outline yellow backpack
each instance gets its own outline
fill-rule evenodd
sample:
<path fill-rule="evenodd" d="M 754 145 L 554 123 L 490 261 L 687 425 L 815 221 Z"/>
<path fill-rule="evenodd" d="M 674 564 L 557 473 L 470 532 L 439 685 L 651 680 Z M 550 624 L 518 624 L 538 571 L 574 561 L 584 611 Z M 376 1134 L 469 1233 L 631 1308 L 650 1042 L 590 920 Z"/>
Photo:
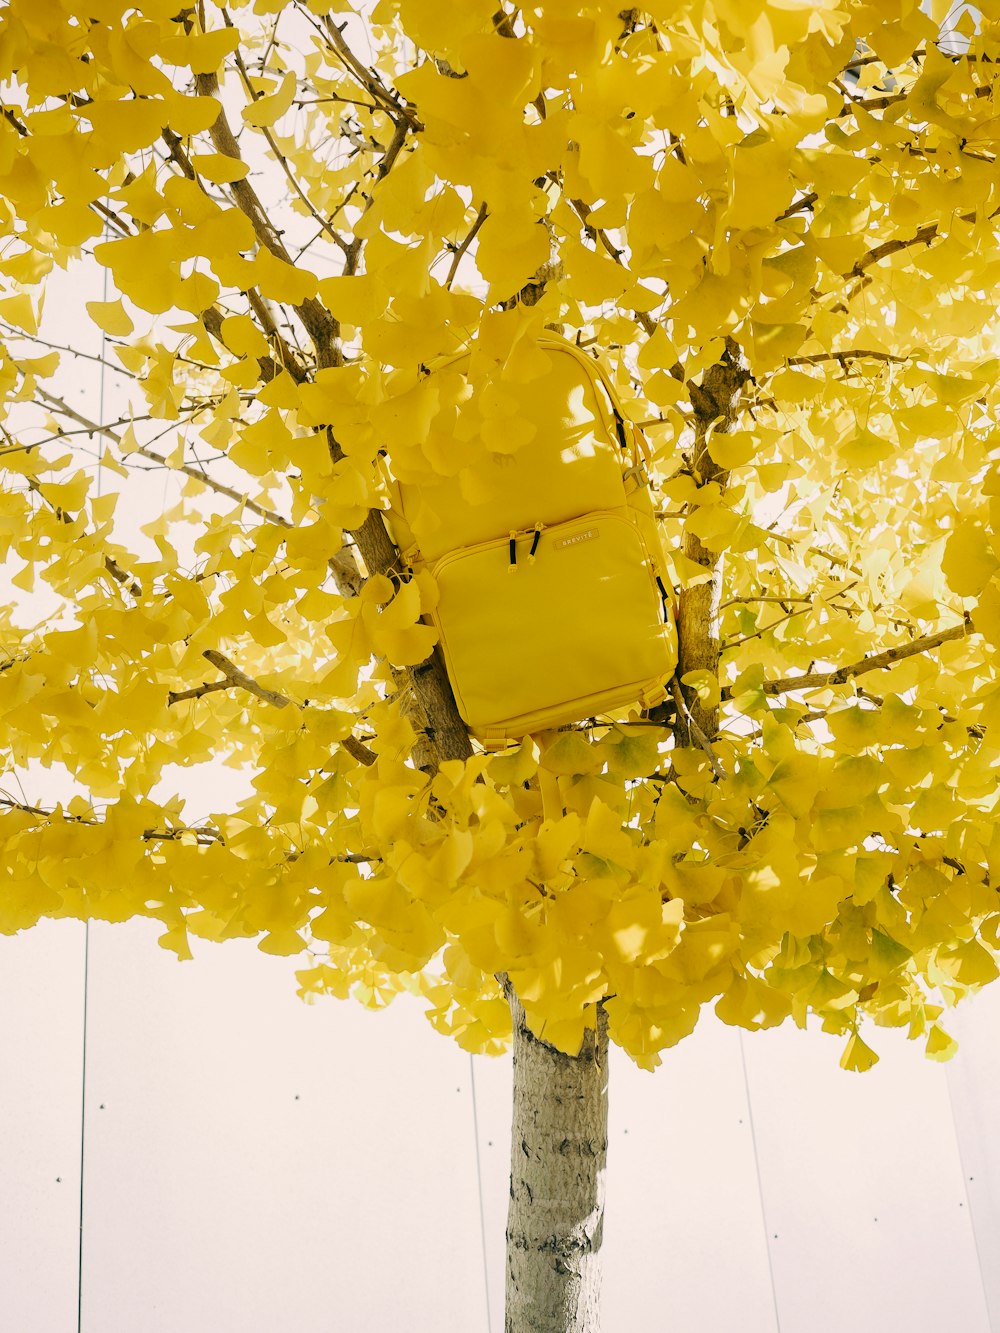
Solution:
<path fill-rule="evenodd" d="M 431 612 L 460 714 L 474 735 L 489 749 L 534 732 L 636 705 L 649 709 L 663 699 L 676 662 L 676 642 L 663 559 L 645 468 L 646 444 L 637 425 L 627 420 L 611 384 L 596 361 L 570 342 L 547 336 L 532 343 L 530 375 L 504 384 L 500 415 L 477 403 L 481 430 L 452 455 L 453 476 L 412 470 L 389 459 L 395 480 L 392 525 L 407 566 L 432 575 L 436 604 Z M 468 379 L 470 352 L 430 371 Z"/>

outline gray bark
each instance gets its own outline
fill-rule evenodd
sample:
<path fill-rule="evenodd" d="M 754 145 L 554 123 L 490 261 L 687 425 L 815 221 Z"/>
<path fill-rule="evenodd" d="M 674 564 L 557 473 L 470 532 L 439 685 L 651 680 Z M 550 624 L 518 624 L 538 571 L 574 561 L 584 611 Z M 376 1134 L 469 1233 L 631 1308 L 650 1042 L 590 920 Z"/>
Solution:
<path fill-rule="evenodd" d="M 577 1057 L 566 1055 L 529 1032 L 521 1004 L 508 984 L 505 988 L 513 1017 L 513 1112 L 510 1198 L 507 1237 L 506 1333 L 598 1333 L 607 1145 L 608 1085 L 607 1019 L 603 1007 L 598 1006 L 596 1030 L 588 1031 Z"/>
<path fill-rule="evenodd" d="M 721 435 L 734 429 L 743 389 L 751 375 L 737 343 L 727 338 L 727 349 L 721 361 L 705 370 L 701 385 L 688 383 L 695 420 L 695 440 L 690 469 L 699 487 L 714 482 L 724 488 L 729 474 L 715 462 L 710 453 L 710 431 Z M 703 569 L 708 579 L 682 589 L 678 607 L 678 680 L 692 670 L 706 670 L 717 676 L 720 650 L 719 620 L 722 580 L 722 561 L 718 554 L 708 549 L 695 534 L 685 532 L 683 549 L 685 556 Z M 704 707 L 695 694 L 682 688 L 689 718 L 677 717 L 675 733 L 678 745 L 691 747 L 699 743 L 692 733 L 696 727 L 709 742 L 718 732 L 718 709 Z"/>

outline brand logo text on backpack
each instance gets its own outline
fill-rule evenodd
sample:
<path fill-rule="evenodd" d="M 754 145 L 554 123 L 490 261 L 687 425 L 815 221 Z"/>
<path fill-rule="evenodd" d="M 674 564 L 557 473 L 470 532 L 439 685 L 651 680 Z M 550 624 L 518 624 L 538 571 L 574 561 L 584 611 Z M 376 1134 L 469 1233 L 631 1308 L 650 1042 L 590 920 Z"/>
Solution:
<path fill-rule="evenodd" d="M 591 528 L 584 531 L 572 534 L 557 540 L 554 545 L 557 549 L 572 546 L 598 538 L 600 531 L 596 528 Z"/>

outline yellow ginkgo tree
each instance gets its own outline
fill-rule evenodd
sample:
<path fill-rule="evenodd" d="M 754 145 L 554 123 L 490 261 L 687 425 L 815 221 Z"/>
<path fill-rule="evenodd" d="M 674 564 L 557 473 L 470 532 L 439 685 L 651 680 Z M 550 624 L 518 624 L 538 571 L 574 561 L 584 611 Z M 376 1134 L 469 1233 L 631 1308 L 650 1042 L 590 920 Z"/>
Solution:
<path fill-rule="evenodd" d="M 265 952 L 301 955 L 300 990 L 384 1004 L 402 990 L 422 996 L 434 1026 L 474 1053 L 516 1049 L 507 1330 L 597 1330 L 609 1039 L 647 1069 L 693 1029 L 704 1006 L 747 1030 L 815 1019 L 842 1042 L 845 1069 L 873 1064 L 879 1026 L 904 1028 L 938 1059 L 952 1053 L 943 1009 L 997 975 L 1000 711 L 1000 328 L 995 301 L 1000 278 L 1000 2 L 957 7 L 935 0 L 657 0 L 633 9 L 600 0 L 261 0 L 251 4 L 11 0 L 0 13 L 0 351 L 2 493 L 0 931 L 17 932 L 49 917 L 159 920 L 162 946 L 189 957 L 188 938 L 257 937 Z M 466 733 L 434 642 L 432 581 L 407 576 L 385 512 L 393 459 L 429 477 L 454 475 L 469 448 L 527 449 L 532 432 L 509 408 L 530 347 L 552 329 L 600 360 L 650 444 L 652 484 L 675 583 L 680 662 L 664 705 L 596 716 L 488 754 Z M 246 797 L 202 819 L 185 818 L 185 779 L 214 763 L 243 773 Z M 432 367 L 474 344 L 470 375 L 435 378 Z M 59 802 L 36 795 L 39 766 L 52 770 Z"/>

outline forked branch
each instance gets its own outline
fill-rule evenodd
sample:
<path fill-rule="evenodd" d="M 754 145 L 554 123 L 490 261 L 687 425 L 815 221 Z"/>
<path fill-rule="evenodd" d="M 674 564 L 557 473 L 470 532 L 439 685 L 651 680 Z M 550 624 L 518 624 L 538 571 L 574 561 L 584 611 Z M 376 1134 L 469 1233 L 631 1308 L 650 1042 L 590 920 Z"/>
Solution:
<path fill-rule="evenodd" d="M 275 707 L 282 709 L 291 705 L 303 707 L 279 692 L 264 686 L 244 672 L 225 655 L 214 649 L 203 650 L 202 656 L 223 674 L 224 681 L 208 682 L 188 690 L 168 693 L 168 707 L 183 701 L 196 699 L 221 690 L 239 688 Z M 352 757 L 365 766 L 372 766 L 376 761 L 376 755 L 356 737 L 350 735 L 339 742 Z"/>
<path fill-rule="evenodd" d="M 143 445 L 136 445 L 131 451 L 156 463 L 195 479 L 217 493 L 228 497 L 259 517 L 284 528 L 291 528 L 290 520 L 249 498 L 234 488 L 216 480 L 203 470 L 186 463 L 174 464 L 163 455 Z M 60 398 L 39 387 L 35 390 L 39 397 L 56 411 L 86 428 L 90 433 L 102 435 L 121 447 L 122 436 L 110 426 L 105 426 L 86 417 Z"/>

